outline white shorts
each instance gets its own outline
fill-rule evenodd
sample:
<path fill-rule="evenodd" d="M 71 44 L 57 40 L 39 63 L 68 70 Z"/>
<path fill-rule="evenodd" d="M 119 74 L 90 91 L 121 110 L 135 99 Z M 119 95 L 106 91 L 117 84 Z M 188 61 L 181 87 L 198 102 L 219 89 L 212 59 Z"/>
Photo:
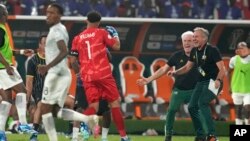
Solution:
<path fill-rule="evenodd" d="M 14 86 L 23 82 L 23 81 L 20 75 L 15 67 L 11 67 L 14 69 L 14 73 L 13 75 L 9 75 L 6 70 L 7 69 L 0 69 L 0 87 L 5 90 L 6 90 L 13 87 Z"/>
<path fill-rule="evenodd" d="M 61 73 L 49 72 L 47 74 L 45 79 L 43 91 L 42 98 L 41 102 L 43 103 L 52 105 L 57 104 L 61 107 L 65 106 L 64 105 L 65 100 L 67 96 L 68 91 L 71 83 L 71 74 L 69 70 L 63 70 L 59 72 Z"/>
<path fill-rule="evenodd" d="M 235 105 L 249 105 L 250 103 L 250 94 L 234 94 L 233 92 L 232 97 L 233 101 Z"/>

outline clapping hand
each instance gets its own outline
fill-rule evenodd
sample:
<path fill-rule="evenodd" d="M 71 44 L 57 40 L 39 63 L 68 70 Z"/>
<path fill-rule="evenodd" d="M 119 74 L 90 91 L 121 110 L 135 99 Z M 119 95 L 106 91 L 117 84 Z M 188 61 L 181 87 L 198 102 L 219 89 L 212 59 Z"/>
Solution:
<path fill-rule="evenodd" d="M 142 86 L 148 84 L 149 82 L 146 78 L 142 77 L 142 78 L 137 80 L 136 83 L 137 85 Z"/>
<path fill-rule="evenodd" d="M 112 37 L 118 37 L 118 33 L 116 29 L 112 26 L 106 26 L 106 29 Z"/>

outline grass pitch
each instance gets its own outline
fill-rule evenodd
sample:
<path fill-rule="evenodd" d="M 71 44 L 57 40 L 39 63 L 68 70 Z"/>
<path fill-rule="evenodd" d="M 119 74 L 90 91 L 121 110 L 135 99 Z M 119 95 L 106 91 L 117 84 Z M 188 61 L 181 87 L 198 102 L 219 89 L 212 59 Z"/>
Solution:
<path fill-rule="evenodd" d="M 164 140 L 164 136 L 147 136 L 133 135 L 129 135 L 129 136 L 132 140 L 133 141 L 162 141 Z M 8 141 L 29 141 L 29 135 L 12 134 L 9 134 L 7 135 Z M 193 141 L 194 139 L 194 137 L 190 136 L 173 136 L 172 141 Z M 108 138 L 109 141 L 119 141 L 120 139 L 119 135 L 109 135 Z M 38 138 L 39 141 L 49 141 L 47 136 L 43 134 L 40 134 Z M 62 135 L 59 135 L 58 141 L 69 141 L 71 140 Z M 222 141 L 229 141 L 229 137 L 219 137 L 219 140 Z M 89 137 L 91 138 L 87 141 L 100 141 L 100 137 L 99 137 L 95 139 L 93 137 Z"/>

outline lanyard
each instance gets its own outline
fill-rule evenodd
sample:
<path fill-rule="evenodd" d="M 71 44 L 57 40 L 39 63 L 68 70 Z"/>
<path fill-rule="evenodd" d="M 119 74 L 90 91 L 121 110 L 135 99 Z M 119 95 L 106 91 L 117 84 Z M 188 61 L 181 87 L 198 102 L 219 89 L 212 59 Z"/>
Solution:
<path fill-rule="evenodd" d="M 206 57 L 206 52 L 207 46 L 206 46 L 203 52 L 202 59 L 202 61 L 203 59 L 205 63 Z M 197 47 L 196 54 L 196 62 L 198 67 L 199 65 L 197 64 L 199 64 L 197 51 L 198 49 Z"/>

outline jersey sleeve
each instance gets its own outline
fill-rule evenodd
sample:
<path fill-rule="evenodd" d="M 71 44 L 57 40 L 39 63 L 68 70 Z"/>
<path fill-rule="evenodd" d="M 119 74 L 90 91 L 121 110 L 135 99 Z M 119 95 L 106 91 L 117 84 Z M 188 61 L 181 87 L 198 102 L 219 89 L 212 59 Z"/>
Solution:
<path fill-rule="evenodd" d="M 55 28 L 53 32 L 54 37 L 56 41 L 64 40 L 64 36 L 63 35 L 62 30 L 58 29 L 60 28 Z"/>
<path fill-rule="evenodd" d="M 172 55 L 171 55 L 168 60 L 167 64 L 171 67 L 175 66 L 176 54 L 176 53 Z"/>
<path fill-rule="evenodd" d="M 234 68 L 236 60 L 236 56 L 235 56 L 231 58 L 229 62 L 229 68 L 232 69 Z"/>
<path fill-rule="evenodd" d="M 196 61 L 196 48 L 194 48 L 196 47 L 192 48 L 189 58 L 189 61 L 194 62 Z"/>
<path fill-rule="evenodd" d="M 27 67 L 27 71 L 26 75 L 35 76 L 36 71 L 37 69 L 35 64 L 34 63 L 33 59 L 30 59 L 28 62 Z"/>
<path fill-rule="evenodd" d="M 215 62 L 218 62 L 222 60 L 222 57 L 217 47 L 212 47 L 212 57 Z"/>

